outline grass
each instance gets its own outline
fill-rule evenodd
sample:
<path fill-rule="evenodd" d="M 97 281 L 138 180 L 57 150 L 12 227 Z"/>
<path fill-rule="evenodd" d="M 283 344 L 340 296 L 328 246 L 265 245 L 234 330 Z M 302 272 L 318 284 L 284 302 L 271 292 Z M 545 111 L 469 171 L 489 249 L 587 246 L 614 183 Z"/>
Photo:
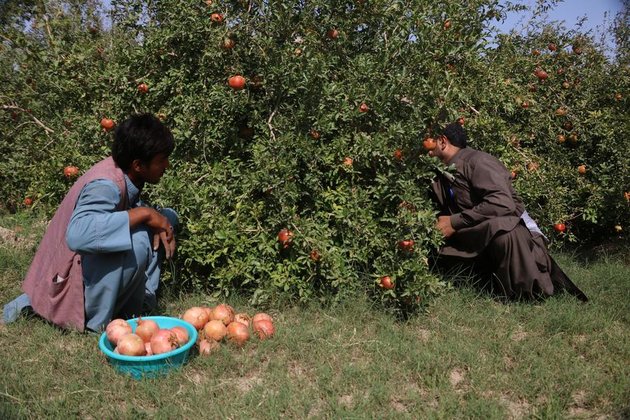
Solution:
<path fill-rule="evenodd" d="M 537 304 L 501 303 L 466 287 L 454 289 L 436 300 L 427 312 L 402 323 L 359 299 L 329 309 L 317 306 L 272 308 L 269 312 L 276 318 L 276 337 L 266 341 L 250 340 L 242 350 L 226 345 L 209 357 L 193 356 L 186 366 L 164 378 L 138 381 L 116 374 L 97 348 L 98 335 L 62 331 L 37 318 L 23 318 L 0 329 L 0 418 L 338 418 L 625 418 L 630 417 L 630 253 L 626 250 L 618 254 L 586 259 L 579 255 L 557 255 L 560 264 L 592 300 L 584 305 L 565 295 Z M 19 284 L 34 252 L 34 240 L 10 241 L 0 239 L 0 301 L 6 302 L 19 293 Z M 202 294 L 162 298 L 161 314 L 176 315 L 192 305 L 217 303 Z M 5 228 L 23 227 L 20 238 L 41 234 L 41 227 L 27 219 L 4 219 L 0 223 Z M 244 300 L 227 301 L 241 311 L 256 312 Z"/>

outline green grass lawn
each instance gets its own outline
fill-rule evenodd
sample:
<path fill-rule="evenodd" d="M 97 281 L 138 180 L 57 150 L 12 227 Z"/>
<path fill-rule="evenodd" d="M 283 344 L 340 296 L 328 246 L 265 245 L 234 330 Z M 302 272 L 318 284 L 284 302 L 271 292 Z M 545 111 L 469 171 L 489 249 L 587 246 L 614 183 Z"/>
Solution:
<path fill-rule="evenodd" d="M 538 304 L 518 303 L 503 304 L 467 288 L 455 288 L 435 301 L 426 312 L 401 323 L 360 298 L 332 308 L 310 307 L 279 307 L 268 310 L 275 317 L 276 337 L 266 341 L 250 340 L 241 350 L 226 344 L 210 357 L 193 356 L 183 368 L 163 378 L 137 381 L 116 373 L 98 350 L 98 335 L 60 331 L 37 318 L 23 318 L 0 329 L 0 419 L 25 418 L 373 418 L 628 418 L 630 414 L 630 253 L 627 249 L 612 255 L 599 254 L 590 259 L 568 254 L 555 255 L 563 268 L 592 300 L 585 305 L 565 295 Z M 37 236 L 42 226 L 27 220 L 3 218 L 0 242 L 0 300 L 4 303 L 19 293 L 19 285 L 36 246 L 29 235 Z M 186 308 L 197 304 L 212 305 L 218 303 L 204 295 L 168 297 L 161 301 L 161 314 L 177 316 Z M 235 299 L 227 301 L 241 311 L 256 312 L 244 300 Z"/>

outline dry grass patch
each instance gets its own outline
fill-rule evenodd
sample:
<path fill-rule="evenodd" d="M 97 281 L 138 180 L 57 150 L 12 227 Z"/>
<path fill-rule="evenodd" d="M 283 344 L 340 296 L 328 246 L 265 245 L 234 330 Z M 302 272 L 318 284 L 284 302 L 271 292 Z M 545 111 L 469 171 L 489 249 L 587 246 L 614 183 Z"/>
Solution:
<path fill-rule="evenodd" d="M 426 343 L 427 342 L 431 339 L 432 332 L 429 330 L 421 327 L 416 330 L 416 335 L 418 339 L 422 342 Z"/>
<path fill-rule="evenodd" d="M 354 396 L 351 394 L 347 394 L 339 397 L 337 401 L 339 405 L 344 407 L 348 409 L 350 409 L 354 408 L 355 401 L 354 400 Z"/>
<path fill-rule="evenodd" d="M 450 371 L 449 376 L 449 381 L 454 390 L 459 393 L 464 393 L 468 390 L 469 386 L 469 382 L 467 377 L 467 373 L 466 369 L 457 367 Z"/>
<path fill-rule="evenodd" d="M 524 400 L 525 399 L 516 398 L 508 394 L 500 394 L 499 399 L 500 403 L 507 409 L 508 413 L 508 419 L 514 420 L 518 420 L 528 418 L 531 408 L 531 406 L 528 401 Z"/>

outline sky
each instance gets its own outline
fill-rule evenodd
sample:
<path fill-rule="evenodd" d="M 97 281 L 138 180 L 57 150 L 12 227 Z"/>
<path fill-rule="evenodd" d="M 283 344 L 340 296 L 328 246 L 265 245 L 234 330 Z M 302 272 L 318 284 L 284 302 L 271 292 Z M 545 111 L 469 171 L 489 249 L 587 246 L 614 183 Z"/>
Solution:
<path fill-rule="evenodd" d="M 607 24 L 612 22 L 616 14 L 622 10 L 622 0 L 564 0 L 546 13 L 550 21 L 565 21 L 565 26 L 569 29 L 573 29 L 581 18 L 586 17 L 587 19 L 584 25 L 583 29 L 591 29 L 595 30 L 598 25 Z M 522 29 L 531 16 L 531 12 L 523 13 L 511 13 L 508 17 L 500 26 L 501 31 L 508 32 L 514 28 L 518 30 Z M 519 0 L 524 3 L 535 6 L 536 0 Z"/>
<path fill-rule="evenodd" d="M 573 29 L 582 18 L 587 17 L 582 30 L 593 30 L 593 35 L 597 34 L 597 27 L 604 25 L 608 26 L 613 20 L 617 13 L 622 10 L 622 4 L 623 0 L 558 0 L 559 2 L 555 7 L 547 12 L 548 21 L 564 21 L 567 29 Z M 508 32 L 513 29 L 520 31 L 526 27 L 527 22 L 532 15 L 531 10 L 530 12 L 511 13 L 506 20 L 498 25 L 500 32 Z M 510 1 L 529 5 L 532 9 L 536 4 L 537 0 L 512 0 Z M 108 8 L 110 4 L 110 0 L 104 0 L 103 3 Z M 611 43 L 611 39 L 607 39 L 607 44 Z"/>

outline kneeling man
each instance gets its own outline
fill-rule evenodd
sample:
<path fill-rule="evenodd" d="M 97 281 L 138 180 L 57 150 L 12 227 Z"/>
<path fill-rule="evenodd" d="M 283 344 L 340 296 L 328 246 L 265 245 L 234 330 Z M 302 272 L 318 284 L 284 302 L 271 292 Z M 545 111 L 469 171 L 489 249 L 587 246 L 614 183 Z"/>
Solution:
<path fill-rule="evenodd" d="M 440 210 L 436 225 L 445 238 L 445 243 L 439 253 L 439 258 L 473 265 L 490 276 L 490 285 L 493 290 L 509 298 L 547 297 L 564 290 L 584 301 L 588 298 L 577 288 L 549 255 L 542 232 L 526 212 L 522 201 L 513 188 L 509 172 L 498 159 L 486 153 L 467 147 L 467 134 L 459 121 L 447 125 L 437 140 L 437 146 L 428 153 L 438 158 L 444 163 L 455 167 L 455 173 L 444 172 L 437 175 L 432 185 L 432 195 Z"/>
<path fill-rule="evenodd" d="M 133 116 L 116 127 L 111 156 L 97 163 L 78 179 L 69 191 L 52 219 L 40 243 L 22 286 L 25 293 L 6 305 L 3 312 L 3 323 L 14 321 L 23 310 L 30 309 L 45 319 L 63 328 L 99 331 L 113 318 L 138 316 L 155 306 L 162 258 L 170 258 L 175 250 L 174 227 L 178 222 L 176 213 L 170 209 L 157 210 L 142 203 L 139 197 L 145 183 L 157 184 L 169 165 L 169 157 L 174 148 L 174 139 L 169 129 L 155 116 L 144 114 Z"/>

